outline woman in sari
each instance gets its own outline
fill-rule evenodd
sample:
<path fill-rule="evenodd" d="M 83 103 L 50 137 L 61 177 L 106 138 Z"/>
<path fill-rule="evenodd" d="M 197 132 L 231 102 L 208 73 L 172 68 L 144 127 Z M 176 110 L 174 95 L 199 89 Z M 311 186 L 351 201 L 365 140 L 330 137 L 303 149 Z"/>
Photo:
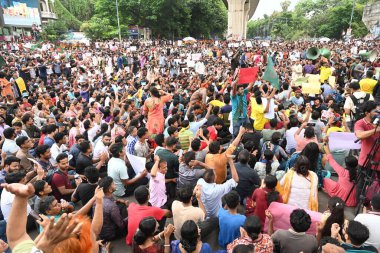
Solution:
<path fill-rule="evenodd" d="M 144 114 L 148 117 L 146 126 L 149 131 L 150 134 L 155 135 L 162 133 L 163 133 L 164 129 L 164 122 L 165 120 L 163 110 L 164 104 L 168 102 L 172 99 L 172 96 L 167 94 L 163 96 L 161 96 L 160 91 L 157 88 L 153 87 L 150 89 L 150 93 L 151 97 L 145 100 L 144 107 L 143 106 Z M 164 93 L 162 90 L 161 92 Z"/>
<path fill-rule="evenodd" d="M 280 185 L 277 187 L 283 198 L 283 203 L 298 207 L 299 208 L 306 209 L 314 211 L 318 211 L 318 176 L 312 171 L 310 171 L 310 164 L 309 159 L 305 156 L 301 155 L 297 160 L 293 168 L 288 171 L 282 179 Z"/>

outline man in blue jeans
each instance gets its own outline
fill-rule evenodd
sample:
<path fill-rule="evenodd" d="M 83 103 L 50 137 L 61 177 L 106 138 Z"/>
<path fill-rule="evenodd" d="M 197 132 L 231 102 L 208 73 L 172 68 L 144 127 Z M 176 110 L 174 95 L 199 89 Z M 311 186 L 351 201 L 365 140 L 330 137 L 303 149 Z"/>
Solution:
<path fill-rule="evenodd" d="M 247 88 L 244 89 L 244 85 L 237 85 L 237 80 L 232 83 L 233 90 L 232 88 L 232 92 L 231 98 L 232 108 L 233 130 L 233 135 L 237 137 L 239 130 L 243 123 L 248 122 L 247 109 L 248 104 L 247 99 L 247 95 L 249 90 L 250 91 L 253 85 L 253 82 L 249 84 Z"/>

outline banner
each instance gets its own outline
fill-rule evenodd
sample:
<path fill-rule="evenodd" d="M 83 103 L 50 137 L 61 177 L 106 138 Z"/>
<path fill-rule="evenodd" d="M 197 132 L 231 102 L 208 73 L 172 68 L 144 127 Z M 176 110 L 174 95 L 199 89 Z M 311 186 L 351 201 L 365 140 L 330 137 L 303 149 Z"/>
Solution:
<path fill-rule="evenodd" d="M 250 41 L 246 41 L 246 47 L 250 48 L 253 47 L 252 42 Z"/>
<path fill-rule="evenodd" d="M 309 79 L 307 80 L 309 81 L 302 83 L 302 93 L 307 94 L 319 94 L 321 89 L 320 79 L 320 75 L 316 75 L 308 74 L 305 76 Z"/>
<path fill-rule="evenodd" d="M 294 82 L 294 84 L 297 86 L 302 86 L 303 83 L 307 83 L 309 78 L 307 77 L 303 77 L 296 79 Z"/>
<path fill-rule="evenodd" d="M 298 209 L 298 207 L 285 204 L 276 202 L 272 202 L 268 208 L 268 209 L 271 213 L 273 216 L 273 227 L 274 231 L 281 229 L 286 230 L 290 228 L 292 228 L 290 222 L 290 214 L 291 214 L 293 210 Z M 313 211 L 308 210 L 304 210 L 310 215 L 311 219 L 311 223 L 312 221 L 310 228 L 306 232 L 306 233 L 311 235 L 315 235 L 317 231 L 317 224 L 321 221 L 322 215 L 321 213 Z M 269 231 L 268 230 L 268 219 L 266 218 L 264 229 L 265 232 Z"/>
<path fill-rule="evenodd" d="M 194 68 L 195 66 L 195 61 L 189 60 L 187 62 L 187 67 L 190 68 Z"/>
<path fill-rule="evenodd" d="M 22 26 L 26 26 L 41 25 L 41 20 L 39 6 L 40 1 L 36 0 L 17 0 L 19 1 L 11 0 L 6 1 L 2 0 L 1 2 L 4 24 L 7 25 Z"/>
<path fill-rule="evenodd" d="M 202 56 L 202 54 L 201 53 L 198 53 L 190 55 L 192 56 L 192 60 L 194 61 L 198 61 L 201 60 Z"/>
<path fill-rule="evenodd" d="M 359 149 L 361 148 L 361 144 L 360 142 L 354 143 L 358 139 L 357 138 L 354 133 L 346 132 L 331 132 L 329 135 L 329 148 L 331 151 L 341 149 L 346 150 L 355 149 Z"/>
<path fill-rule="evenodd" d="M 245 84 L 255 82 L 256 78 L 257 78 L 258 68 L 256 67 L 252 67 L 254 68 L 241 68 L 239 74 L 238 84 Z"/>
<path fill-rule="evenodd" d="M 320 83 L 303 83 L 302 86 L 302 93 L 305 94 L 319 94 L 321 89 L 321 87 Z"/>
<path fill-rule="evenodd" d="M 328 83 L 329 83 L 331 87 L 335 89 L 336 85 L 336 77 L 334 76 L 329 76 Z"/>
<path fill-rule="evenodd" d="M 128 159 L 133 169 L 137 176 L 142 173 L 141 172 L 145 170 L 146 162 L 146 158 L 142 157 L 140 157 L 126 153 Z"/>

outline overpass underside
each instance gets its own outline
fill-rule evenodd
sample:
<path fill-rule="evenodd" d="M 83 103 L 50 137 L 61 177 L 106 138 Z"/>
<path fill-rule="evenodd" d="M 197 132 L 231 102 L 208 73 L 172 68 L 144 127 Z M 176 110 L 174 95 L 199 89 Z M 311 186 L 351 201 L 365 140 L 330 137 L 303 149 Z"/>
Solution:
<path fill-rule="evenodd" d="M 226 6 L 228 10 L 228 24 L 227 37 L 228 39 L 239 40 L 246 38 L 247 30 L 247 22 L 251 19 L 257 8 L 258 4 L 260 0 L 222 0 Z"/>

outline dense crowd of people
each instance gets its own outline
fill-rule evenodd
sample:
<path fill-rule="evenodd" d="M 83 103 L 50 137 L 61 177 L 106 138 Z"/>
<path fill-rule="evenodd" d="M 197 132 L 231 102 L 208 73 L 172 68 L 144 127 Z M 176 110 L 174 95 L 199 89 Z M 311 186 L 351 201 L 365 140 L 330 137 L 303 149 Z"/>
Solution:
<path fill-rule="evenodd" d="M 83 253 L 112 251 L 112 242 L 125 236 L 126 248 L 135 253 L 209 253 L 213 252 L 248 253 L 380 252 L 380 167 L 380 151 L 374 152 L 370 166 L 366 160 L 380 138 L 380 58 L 369 58 L 364 52 L 377 52 L 380 43 L 373 41 L 354 40 L 349 42 L 335 41 L 325 44 L 317 42 L 201 41 L 188 44 L 168 41 L 114 41 L 94 42 L 90 45 L 62 49 L 47 41 L 36 49 L 21 43 L 2 43 L 1 56 L 4 60 L 0 72 L 1 95 L 0 102 L 1 165 L 0 177 L 1 190 L 0 252 L 52 252 Z M 360 153 L 351 147 L 331 149 L 330 135 L 337 132 L 354 133 L 360 142 Z M 319 93 L 311 94 L 302 85 L 308 75 L 318 75 L 320 86 Z M 239 82 L 243 68 L 257 68 L 258 73 L 249 84 Z M 279 79 L 280 88 L 263 76 L 272 61 Z M 364 202 L 364 211 L 352 219 L 345 214 L 346 207 L 354 207 Z M 331 55 L 310 57 L 307 52 L 310 47 L 325 48 L 331 51 Z M 363 170 L 374 179 L 363 200 L 364 179 L 358 176 Z M 329 196 L 327 208 L 319 206 L 321 192 Z M 39 230 L 38 237 L 32 240 L 27 231 Z M 280 209 L 289 215 L 278 215 Z"/>

